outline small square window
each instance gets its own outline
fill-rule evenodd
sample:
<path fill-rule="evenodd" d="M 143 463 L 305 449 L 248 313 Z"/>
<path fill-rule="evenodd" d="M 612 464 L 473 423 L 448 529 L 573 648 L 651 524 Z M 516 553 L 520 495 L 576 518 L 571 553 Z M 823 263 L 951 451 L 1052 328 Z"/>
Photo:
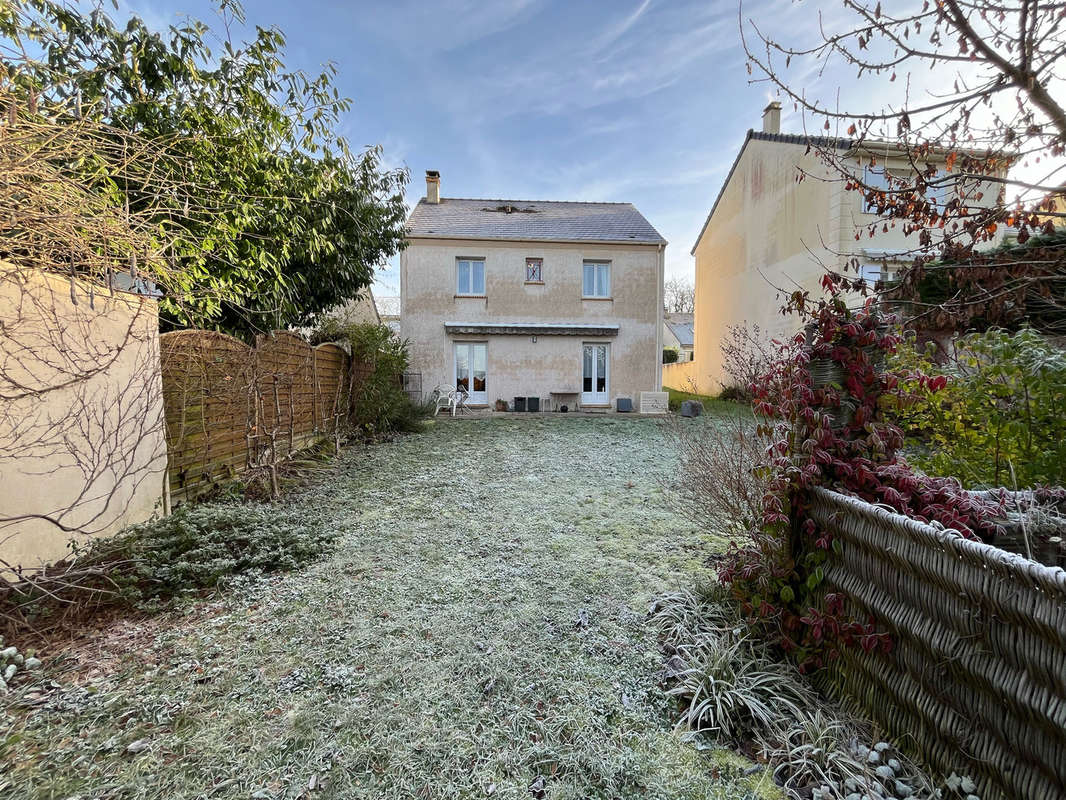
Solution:
<path fill-rule="evenodd" d="M 542 271 L 542 259 L 536 258 L 526 258 L 526 282 L 533 282 L 538 283 L 543 282 Z"/>

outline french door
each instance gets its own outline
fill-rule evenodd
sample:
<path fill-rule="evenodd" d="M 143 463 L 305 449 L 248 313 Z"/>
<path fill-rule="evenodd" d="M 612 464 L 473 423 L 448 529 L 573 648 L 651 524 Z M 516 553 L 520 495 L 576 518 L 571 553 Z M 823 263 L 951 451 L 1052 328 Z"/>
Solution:
<path fill-rule="evenodd" d="M 584 344 L 583 348 L 582 365 L 582 384 L 581 403 L 589 405 L 600 405 L 608 403 L 609 383 L 609 346 L 605 344 Z"/>
<path fill-rule="evenodd" d="M 487 404 L 487 343 L 455 343 L 455 384 L 457 388 L 465 390 L 469 396 L 467 402 L 474 405 L 482 405 Z"/>

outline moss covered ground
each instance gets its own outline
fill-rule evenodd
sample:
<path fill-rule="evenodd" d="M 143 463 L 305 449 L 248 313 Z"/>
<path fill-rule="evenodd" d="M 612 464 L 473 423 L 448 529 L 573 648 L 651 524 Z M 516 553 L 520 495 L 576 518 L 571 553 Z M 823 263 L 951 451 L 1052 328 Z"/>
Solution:
<path fill-rule="evenodd" d="M 710 576 L 707 558 L 726 543 L 679 516 L 667 484 L 676 479 L 676 457 L 662 423 L 653 418 L 558 416 L 437 421 L 426 433 L 349 451 L 288 500 L 340 529 L 340 544 L 330 556 L 292 573 L 237 579 L 223 592 L 150 619 L 120 621 L 45 656 L 43 678 L 17 685 L 0 703 L 0 788 L 6 798 L 746 798 L 777 796 L 767 776 L 736 756 L 701 746 L 673 730 L 674 710 L 659 681 L 662 658 L 646 615 L 654 596 Z M 715 424 L 712 414 L 691 424 Z"/>

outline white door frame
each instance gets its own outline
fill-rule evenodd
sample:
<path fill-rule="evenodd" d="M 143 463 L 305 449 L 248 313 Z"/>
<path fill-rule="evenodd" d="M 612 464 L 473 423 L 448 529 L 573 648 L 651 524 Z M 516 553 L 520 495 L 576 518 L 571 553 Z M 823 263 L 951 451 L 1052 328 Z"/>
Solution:
<path fill-rule="evenodd" d="M 467 348 L 468 368 L 470 372 L 467 405 L 487 405 L 488 370 L 487 341 L 453 341 L 452 346 L 452 386 L 457 387 L 459 378 L 458 362 L 459 348 Z M 474 392 L 473 385 L 474 350 L 479 347 L 484 349 L 485 359 L 485 390 L 480 392 Z"/>
<path fill-rule="evenodd" d="M 582 344 L 581 363 L 581 405 L 608 405 L 610 394 L 610 344 L 605 342 L 587 342 Z M 586 349 L 592 349 L 592 359 L 591 392 L 584 392 L 585 370 L 585 355 Z M 597 348 L 604 348 L 604 375 L 599 375 L 598 369 Z M 596 391 L 597 378 L 604 378 L 604 389 L 601 393 Z"/>

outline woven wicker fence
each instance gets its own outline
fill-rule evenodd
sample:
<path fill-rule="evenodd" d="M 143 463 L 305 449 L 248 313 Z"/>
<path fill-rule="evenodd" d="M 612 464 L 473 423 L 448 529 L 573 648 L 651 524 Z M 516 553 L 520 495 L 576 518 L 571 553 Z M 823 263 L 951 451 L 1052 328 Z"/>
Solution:
<path fill-rule="evenodd" d="M 915 755 L 944 772 L 970 776 L 978 783 L 982 800 L 997 797 L 1043 800 L 1066 797 L 1066 571 L 1041 564 L 823 488 L 813 492 L 811 516 L 840 541 L 844 548 L 825 570 L 827 591 L 843 592 L 860 618 L 872 617 L 879 627 L 892 633 L 894 644 L 888 655 L 847 648 L 839 668 L 825 678 L 830 689 L 856 702 Z"/>
<path fill-rule="evenodd" d="M 353 367 L 345 351 L 332 343 L 313 347 L 297 336 L 284 331 L 258 337 L 254 348 L 227 335 L 210 331 L 190 330 L 162 334 L 160 341 L 171 497 L 177 499 L 195 496 L 250 469 L 264 468 L 276 479 L 277 463 L 291 454 L 324 436 L 337 436 L 348 411 L 352 389 L 369 368 L 360 363 Z"/>

